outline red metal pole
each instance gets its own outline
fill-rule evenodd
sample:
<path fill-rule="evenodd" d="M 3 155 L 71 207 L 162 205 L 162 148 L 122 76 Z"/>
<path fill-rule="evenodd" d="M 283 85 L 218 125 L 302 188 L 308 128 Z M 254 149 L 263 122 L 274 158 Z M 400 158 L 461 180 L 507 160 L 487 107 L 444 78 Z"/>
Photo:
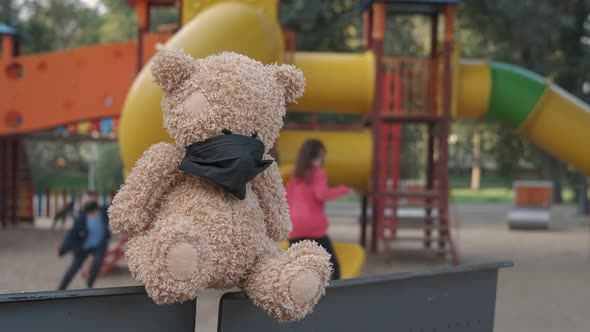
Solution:
<path fill-rule="evenodd" d="M 428 113 L 432 114 L 436 114 L 436 101 L 438 62 L 437 63 L 438 43 L 438 13 L 434 13 L 431 18 L 431 34 L 430 67 L 430 71 L 428 88 Z M 432 191 L 433 189 L 435 174 L 434 154 L 435 134 L 435 125 L 429 122 L 428 127 L 427 170 L 426 190 Z M 425 247 L 429 248 L 431 245 L 431 231 L 433 223 L 431 206 L 434 204 L 432 198 L 426 198 L 425 223 Z"/>
<path fill-rule="evenodd" d="M 438 79 L 438 35 L 439 15 L 440 14 L 436 13 L 431 16 L 431 43 L 430 58 L 429 99 L 429 105 L 431 114 L 436 114 L 437 111 L 436 108 L 437 103 L 436 102 Z"/>
<path fill-rule="evenodd" d="M 19 216 L 19 204 L 20 196 L 19 198 L 20 190 L 20 179 L 19 175 L 20 157 L 20 140 L 16 136 L 12 142 L 13 165 L 12 176 L 11 183 L 12 181 L 12 212 L 11 210 L 12 218 L 12 223 L 15 224 L 18 222 Z"/>
<path fill-rule="evenodd" d="M 401 173 L 401 149 L 402 127 L 402 123 L 394 123 L 390 125 L 391 136 L 388 141 L 391 142 L 391 146 L 389 147 L 391 155 L 391 163 L 389 167 L 391 172 L 390 177 L 390 190 L 394 191 L 398 190 Z M 401 106 L 399 95 L 399 90 L 404 88 L 403 83 L 403 79 L 396 73 L 393 77 L 394 90 L 393 94 L 395 102 L 392 110 L 394 114 L 400 114 L 404 112 Z M 398 220 L 397 215 L 399 200 L 399 198 L 395 196 L 390 196 L 388 199 L 392 206 L 391 213 L 391 226 L 392 238 L 397 237 L 397 232 Z"/>
<path fill-rule="evenodd" d="M 362 247 L 366 248 L 366 232 L 368 217 L 367 219 L 368 199 L 368 195 L 369 194 L 365 193 L 362 195 L 361 202 L 361 213 L 360 220 L 361 226 L 360 243 Z"/>
<path fill-rule="evenodd" d="M 136 3 L 137 26 L 138 30 L 137 39 L 137 68 L 138 74 L 143 66 L 144 60 L 144 34 L 149 32 L 149 10 L 150 6 L 147 0 L 141 0 Z"/>
<path fill-rule="evenodd" d="M 379 187 L 381 191 L 387 191 L 392 190 L 389 183 L 391 176 L 389 173 L 394 162 L 393 157 L 390 153 L 394 153 L 392 146 L 390 144 L 393 138 L 395 125 L 390 123 L 383 122 L 380 124 L 381 132 L 381 148 L 379 153 L 383 158 L 386 161 L 380 165 L 380 180 Z M 382 67 L 384 71 L 382 82 L 382 109 L 381 114 L 390 113 L 395 113 L 396 111 L 392 98 L 392 89 L 396 73 L 392 73 L 392 65 L 386 65 Z M 387 258 L 389 247 L 389 242 L 392 236 L 392 228 L 395 222 L 393 218 L 386 215 L 384 211 L 388 205 L 392 205 L 393 199 L 387 196 L 382 196 L 380 203 L 383 209 L 381 216 L 382 231 L 380 236 L 384 244 L 385 253 Z"/>
<path fill-rule="evenodd" d="M 379 191 L 382 180 L 380 176 L 385 156 L 380 155 L 381 145 L 381 125 L 380 116 L 382 109 L 382 101 L 381 89 L 378 88 L 381 84 L 383 80 L 382 60 L 383 54 L 383 45 L 385 29 L 385 5 L 382 3 L 374 3 L 372 9 L 371 43 L 376 62 L 376 85 L 374 103 L 372 115 L 373 149 L 374 150 L 372 180 L 371 185 L 372 203 L 373 207 L 372 211 L 373 227 L 377 233 L 377 237 L 383 233 L 382 217 L 383 209 L 382 198 Z M 371 245 L 371 251 L 375 252 L 377 249 L 377 239 L 375 239 Z"/>
<path fill-rule="evenodd" d="M 7 227 L 7 216 L 6 212 L 7 202 L 7 183 L 8 179 L 7 177 L 6 170 L 8 166 L 8 160 L 6 150 L 6 138 L 0 138 L 0 200 L 0 216 L 3 228 Z"/>
<path fill-rule="evenodd" d="M 50 207 L 51 204 L 50 199 L 51 195 L 50 190 L 49 188 L 46 188 L 46 217 L 50 217 L 51 216 L 50 211 L 51 208 Z"/>
<path fill-rule="evenodd" d="M 6 177 L 6 184 L 5 201 L 6 203 L 4 207 L 6 219 L 6 225 L 10 222 L 12 217 L 13 201 L 13 182 L 14 176 L 13 172 L 14 168 L 13 167 L 14 163 L 13 156 L 13 141 L 12 137 L 8 137 L 6 141 L 6 149 L 5 153 L 6 159 L 6 167 L 5 171 Z"/>
<path fill-rule="evenodd" d="M 443 93 L 443 111 L 439 141 L 440 149 L 440 161 L 438 165 L 439 179 L 439 183 L 441 194 L 441 200 L 439 208 L 441 227 L 445 227 L 440 231 L 439 246 L 441 252 L 444 251 L 446 241 L 450 241 L 448 226 L 449 224 L 449 215 L 448 211 L 449 203 L 448 164 L 448 155 L 449 151 L 448 142 L 448 138 L 450 129 L 451 109 L 452 84 L 451 69 L 451 59 L 453 51 L 453 38 L 454 10 L 454 6 L 450 5 L 446 5 L 445 10 L 445 30 L 444 53 L 444 70 Z M 457 259 L 455 254 L 452 252 L 454 262 Z"/>
<path fill-rule="evenodd" d="M 367 10 L 369 11 L 366 11 L 362 14 L 363 26 L 362 44 L 364 49 L 371 49 L 372 47 L 372 38 L 371 38 L 373 19 L 372 10 Z"/>

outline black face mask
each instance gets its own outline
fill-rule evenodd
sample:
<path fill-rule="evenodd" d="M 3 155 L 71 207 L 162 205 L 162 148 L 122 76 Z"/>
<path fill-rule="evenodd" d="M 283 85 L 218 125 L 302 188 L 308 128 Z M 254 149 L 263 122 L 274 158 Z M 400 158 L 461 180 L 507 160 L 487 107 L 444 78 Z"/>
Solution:
<path fill-rule="evenodd" d="M 201 177 L 205 178 L 218 184 L 225 190 L 241 200 L 245 199 L 246 193 L 246 184 L 273 163 L 273 160 L 262 160 L 264 152 L 264 144 L 259 140 L 253 137 L 233 134 L 227 134 L 214 137 L 207 140 L 189 145 L 186 149 L 186 155 L 179 165 L 179 169 Z"/>

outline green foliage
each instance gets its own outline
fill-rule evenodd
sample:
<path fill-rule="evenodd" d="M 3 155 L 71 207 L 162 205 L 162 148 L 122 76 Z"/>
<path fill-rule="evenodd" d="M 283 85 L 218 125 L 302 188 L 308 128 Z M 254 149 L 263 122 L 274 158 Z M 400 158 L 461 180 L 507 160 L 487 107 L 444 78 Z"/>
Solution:
<path fill-rule="evenodd" d="M 427 18 L 419 16 L 406 16 L 393 16 L 386 22 L 384 41 L 384 56 L 424 56 L 429 48 L 430 41 L 429 36 L 430 30 Z"/>
<path fill-rule="evenodd" d="M 297 33 L 297 49 L 311 51 L 352 51 L 359 50 L 361 45 L 361 32 L 362 20 L 358 10 L 360 2 L 359 0 L 283 0 L 279 9 L 279 15 L 281 24 Z"/>
<path fill-rule="evenodd" d="M 120 155 L 119 147 L 117 143 L 105 143 L 100 145 L 98 157 L 96 164 L 96 168 L 97 190 L 109 190 L 118 189 L 123 182 L 123 164 Z"/>
<path fill-rule="evenodd" d="M 91 142 L 73 143 L 66 143 L 54 141 L 29 141 L 26 146 L 30 166 L 32 170 L 34 187 L 40 188 L 69 189 L 87 189 L 89 164 L 92 160 L 84 152 L 90 149 L 92 145 L 97 145 L 97 158 L 95 162 L 96 190 L 110 190 L 117 189 L 123 181 L 122 174 L 122 162 L 119 156 L 118 143 L 95 143 Z M 64 164 L 60 165 L 58 160 L 63 158 Z"/>
<path fill-rule="evenodd" d="M 126 1 L 116 0 L 101 0 L 102 4 L 106 9 L 105 13 L 102 16 L 103 21 L 100 27 L 101 42 L 104 43 L 125 41 L 134 39 L 137 35 L 137 18 L 134 9 L 127 5 Z"/>
<path fill-rule="evenodd" d="M 89 8 L 80 0 L 49 0 L 45 1 L 28 1 L 26 9 L 31 14 L 25 21 L 21 23 L 21 34 L 24 40 L 24 53 L 31 53 L 67 49 L 84 45 L 95 44 L 99 42 L 100 38 L 99 32 L 97 28 L 101 23 L 101 19 L 96 8 Z"/>

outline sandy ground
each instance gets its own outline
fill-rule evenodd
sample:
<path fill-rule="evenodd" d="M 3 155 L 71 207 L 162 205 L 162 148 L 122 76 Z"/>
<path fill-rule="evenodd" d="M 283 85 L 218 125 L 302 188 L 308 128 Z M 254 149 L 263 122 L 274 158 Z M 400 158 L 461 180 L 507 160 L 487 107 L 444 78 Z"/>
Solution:
<path fill-rule="evenodd" d="M 553 221 L 550 231 L 509 231 L 504 218 L 509 206 L 496 204 L 476 205 L 471 204 L 456 207 L 461 226 L 458 235 L 462 264 L 509 260 L 515 262 L 515 267 L 500 270 L 496 311 L 496 331 L 536 331 L 540 332 L 551 331 L 585 332 L 590 331 L 590 257 L 588 220 L 576 216 L 574 206 L 556 206 L 553 210 Z M 63 231 L 42 230 L 21 226 L 17 228 L 0 229 L 0 293 L 52 290 L 56 287 L 71 258 L 57 259 L 55 248 L 64 235 Z M 450 262 L 423 254 L 406 246 L 402 248 L 396 245 L 395 257 L 389 265 L 385 263 L 380 255 L 369 254 L 363 274 L 370 275 L 419 270 L 444 266 Z M 356 219 L 358 205 L 337 203 L 329 207 L 332 224 L 330 232 L 334 240 L 354 242 L 358 241 L 359 230 Z M 96 283 L 95 287 L 104 287 L 137 285 L 123 265 Z M 77 276 L 69 288 L 84 288 L 83 278 Z"/>

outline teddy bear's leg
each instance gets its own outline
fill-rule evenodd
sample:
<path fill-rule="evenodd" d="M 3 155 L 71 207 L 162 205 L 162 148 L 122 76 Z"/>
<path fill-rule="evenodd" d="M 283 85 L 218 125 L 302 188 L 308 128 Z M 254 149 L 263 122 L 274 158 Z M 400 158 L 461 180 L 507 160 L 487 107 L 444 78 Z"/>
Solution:
<path fill-rule="evenodd" d="M 330 255 L 313 241 L 304 241 L 295 244 L 286 251 L 281 250 L 277 243 L 271 243 L 275 248 L 268 250 L 269 255 L 262 257 L 251 273 L 246 281 L 245 288 L 248 294 L 255 304 L 280 321 L 292 321 L 301 319 L 310 312 L 323 294 L 331 275 Z"/>
<path fill-rule="evenodd" d="M 152 229 L 144 235 L 133 238 L 128 242 L 128 247 L 126 252 L 129 268 L 134 278 L 144 283 L 147 292 L 154 301 L 159 304 L 180 302 L 193 299 L 208 285 L 212 270 L 212 251 L 203 233 L 199 230 L 198 226 L 183 219 L 175 220 L 162 220 Z"/>

